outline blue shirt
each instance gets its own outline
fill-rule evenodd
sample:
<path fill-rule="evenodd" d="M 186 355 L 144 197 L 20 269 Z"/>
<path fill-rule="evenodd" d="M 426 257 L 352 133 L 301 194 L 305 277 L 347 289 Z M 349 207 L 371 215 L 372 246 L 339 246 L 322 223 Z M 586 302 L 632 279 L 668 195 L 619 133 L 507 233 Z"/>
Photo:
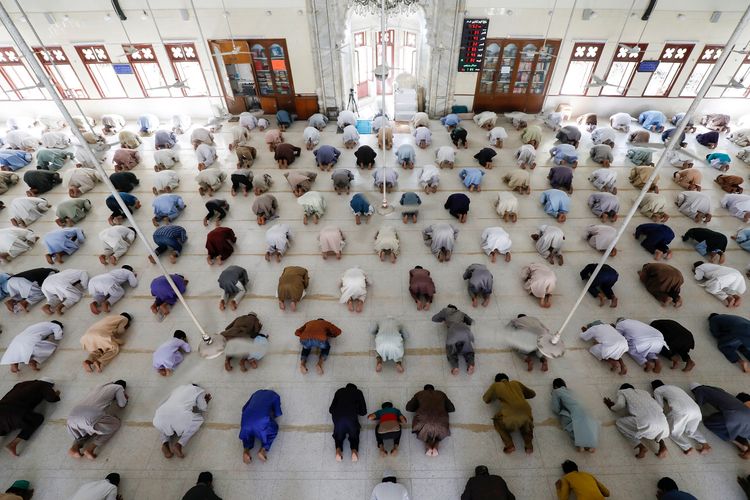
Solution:
<path fill-rule="evenodd" d="M 152 296 L 156 299 L 171 305 L 175 304 L 177 300 L 177 296 L 167 280 L 165 276 L 159 276 L 151 282 L 150 289 Z M 180 293 L 184 293 L 186 289 L 184 278 L 176 274 L 172 274 L 171 277 Z"/>
<path fill-rule="evenodd" d="M 736 241 L 740 246 L 743 250 L 750 251 L 750 228 L 745 228 L 738 232 L 736 236 Z"/>
<path fill-rule="evenodd" d="M 135 206 L 138 201 L 137 197 L 128 193 L 122 192 L 118 192 L 119 196 L 120 196 L 127 207 L 131 208 Z M 114 201 L 116 202 L 114 195 L 110 195 L 106 200 L 106 202 Z"/>
<path fill-rule="evenodd" d="M 447 127 L 450 126 L 456 126 L 462 120 L 455 114 L 450 114 L 446 116 L 441 118 L 440 120 L 443 125 Z"/>
<path fill-rule="evenodd" d="M 276 114 L 276 119 L 279 124 L 289 125 L 292 122 L 290 114 L 285 110 L 279 110 Z"/>
<path fill-rule="evenodd" d="M 184 202 L 180 196 L 175 194 L 162 194 L 155 198 L 152 203 L 155 218 L 160 218 L 167 217 L 171 220 L 175 219 L 186 206 Z"/>
<path fill-rule="evenodd" d="M 23 151 L 11 150 L 0 150 L 0 166 L 9 167 L 13 172 L 28 165 L 32 159 L 31 153 Z"/>
<path fill-rule="evenodd" d="M 697 500 L 697 498 L 691 494 L 683 491 L 674 490 L 669 492 L 664 493 L 661 498 L 663 500 Z"/>
<path fill-rule="evenodd" d="M 562 191 L 555 189 L 550 189 L 543 192 L 541 198 L 541 202 L 544 207 L 545 213 L 552 216 L 557 217 L 560 212 L 565 213 L 569 212 L 570 200 L 567 194 Z"/>
<path fill-rule="evenodd" d="M 468 188 L 472 185 L 476 186 L 480 185 L 485 172 L 478 168 L 464 168 L 459 172 L 459 176 L 462 180 L 464 185 Z"/>
<path fill-rule="evenodd" d="M 172 148 L 176 144 L 177 140 L 175 133 L 170 131 L 164 130 L 160 130 L 155 133 L 154 141 L 157 148 L 164 147 Z"/>
<path fill-rule="evenodd" d="M 328 145 L 324 145 L 314 151 L 313 153 L 316 159 L 317 164 L 321 165 L 336 163 L 341 153 L 338 149 L 332 146 Z"/>
<path fill-rule="evenodd" d="M 553 156 L 555 164 L 559 164 L 563 162 L 572 163 L 576 162 L 578 159 L 578 154 L 576 149 L 573 145 L 569 144 L 560 144 L 551 148 L 550 152 Z"/>
<path fill-rule="evenodd" d="M 187 241 L 188 237 L 185 229 L 178 225 L 171 225 L 161 226 L 154 231 L 153 236 L 155 243 L 157 239 L 164 240 L 173 240 L 183 245 Z"/>
<path fill-rule="evenodd" d="M 640 114 L 638 120 L 639 122 L 644 128 L 649 129 L 653 126 L 662 127 L 666 121 L 666 116 L 662 112 L 654 110 L 649 110 L 651 111 L 646 111 Z"/>
<path fill-rule="evenodd" d="M 399 163 L 407 162 L 414 162 L 416 155 L 414 148 L 409 144 L 402 144 L 395 152 L 396 157 Z"/>
<path fill-rule="evenodd" d="M 350 206 L 352 210 L 355 214 L 368 214 L 372 212 L 372 208 L 370 204 L 363 194 L 357 192 L 352 198 L 350 202 Z"/>
<path fill-rule="evenodd" d="M 10 275 L 6 273 L 0 273 L 0 300 L 5 299 L 8 295 L 7 286 L 7 282 L 10 277 Z"/>
<path fill-rule="evenodd" d="M 245 404 L 242 410 L 240 439 L 244 439 L 243 435 L 248 434 L 254 434 L 252 430 L 262 431 L 276 418 L 282 415 L 280 400 L 280 396 L 274 390 L 263 389 L 255 392 Z"/>

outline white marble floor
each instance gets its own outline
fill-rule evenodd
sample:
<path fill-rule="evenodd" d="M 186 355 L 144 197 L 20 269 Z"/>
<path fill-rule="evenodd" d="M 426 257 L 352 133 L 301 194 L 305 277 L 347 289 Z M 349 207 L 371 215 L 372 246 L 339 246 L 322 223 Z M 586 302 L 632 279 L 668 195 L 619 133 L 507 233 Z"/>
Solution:
<path fill-rule="evenodd" d="M 492 472 L 501 474 L 519 499 L 553 498 L 562 460 L 570 458 L 600 478 L 616 499 L 653 498 L 657 478 L 667 474 L 699 498 L 741 499 L 734 477 L 749 471 L 732 446 L 709 434 L 712 454 L 686 456 L 670 441 L 668 458 L 635 460 L 631 448 L 614 427 L 614 417 L 600 401 L 625 381 L 645 389 L 652 378 L 628 359 L 629 374 L 621 379 L 590 355 L 577 336 L 579 326 L 596 318 L 677 319 L 694 333 L 696 369 L 690 374 L 666 369 L 660 378 L 686 388 L 691 380 L 721 386 L 732 392 L 747 390 L 747 377 L 720 355 L 707 329 L 706 315 L 725 308 L 695 284 L 689 269 L 699 254 L 676 238 L 674 264 L 685 274 L 685 307 L 662 309 L 637 281 L 636 270 L 651 258 L 627 233 L 611 263 L 620 273 L 618 309 L 600 308 L 587 296 L 565 336 L 568 350 L 563 358 L 551 362 L 549 372 L 526 372 L 524 362 L 507 346 L 508 321 L 519 313 L 538 315 L 552 329 L 558 328 L 582 287 L 579 270 L 600 256 L 581 239 L 584 225 L 597 222 L 584 203 L 592 189 L 586 178 L 595 167 L 588 159 L 589 134 L 583 133 L 581 166 L 576 170 L 572 208 L 566 224 L 565 266 L 555 268 L 559 280 L 551 309 L 543 310 L 522 288 L 519 273 L 523 264 L 541 261 L 528 236 L 541 224 L 555 223 L 540 209 L 539 193 L 547 187 L 548 151 L 555 138 L 546 128 L 530 197 L 521 197 L 519 222 L 504 225 L 491 207 L 505 172 L 514 167 L 513 153 L 520 143 L 517 132 L 501 118 L 510 136 L 484 180 L 482 193 L 471 193 L 472 204 L 468 222 L 459 226 L 441 206 L 449 193 L 463 190 L 457 170 L 442 172 L 440 192 L 423 198 L 419 224 L 403 225 L 396 213 L 356 227 L 345 197 L 334 194 L 328 174 L 320 174 L 314 188 L 326 193 L 329 209 L 319 226 L 303 226 L 301 211 L 257 130 L 251 140 L 261 154 L 253 169 L 256 175 L 268 171 L 276 181 L 272 191 L 281 204 L 280 220 L 292 224 L 295 244 L 280 265 L 263 260 L 265 228 L 258 227 L 250 208 L 253 197 L 231 199 L 228 184 L 218 193 L 233 205 L 225 223 L 238 234 L 238 249 L 228 262 L 248 268 L 251 290 L 238 312 L 258 312 L 273 347 L 256 371 L 226 373 L 220 359 L 207 361 L 191 353 L 170 379 L 160 378 L 151 368 L 151 352 L 178 328 L 186 330 L 194 348 L 199 342 L 198 333 L 179 304 L 163 323 L 157 323 L 149 311 L 149 284 L 157 269 L 147 263 L 144 249 L 136 244 L 122 260 L 137 270 L 142 283 L 117 305 L 115 312 L 129 311 L 135 318 L 122 353 L 99 376 L 83 373 L 78 338 L 95 319 L 84 301 L 64 315 L 65 335 L 56 354 L 44 366 L 40 375 L 54 378 L 62 392 L 62 402 L 42 408 L 48 420 L 15 458 L 0 454 L 0 488 L 21 477 L 33 481 L 37 500 L 66 499 L 83 482 L 119 471 L 124 498 L 179 499 L 203 469 L 214 472 L 216 491 L 224 498 L 321 500 L 366 499 L 386 468 L 392 468 L 416 500 L 457 500 L 476 464 L 487 464 Z M 379 458 L 371 425 L 363 427 L 360 463 L 335 463 L 328 406 L 335 390 L 352 381 L 364 391 L 370 411 L 387 399 L 402 408 L 414 392 L 427 382 L 446 392 L 458 409 L 451 416 L 452 436 L 444 441 L 438 458 L 425 457 L 422 443 L 405 431 L 399 458 Z M 205 265 L 204 205 L 194 181 L 196 165 L 188 134 L 181 136 L 180 193 L 189 206 L 177 222 L 188 229 L 190 240 L 177 264 L 166 267 L 191 279 L 186 298 L 208 332 L 220 331 L 235 315 L 219 311 L 218 268 Z M 124 425 L 94 462 L 73 460 L 66 455 L 70 439 L 64 427 L 68 411 L 92 386 L 119 378 L 127 379 L 130 403 L 121 413 Z M 477 372 L 451 376 L 443 351 L 444 327 L 430 322 L 430 313 L 418 312 L 408 294 L 408 269 L 418 264 L 430 269 L 438 287 L 434 310 L 452 302 L 476 318 Z M 535 453 L 506 456 L 490 421 L 497 407 L 483 404 L 481 394 L 500 370 L 537 391 L 531 403 L 536 420 Z M 197 382 L 213 394 L 205 425 L 186 449 L 186 459 L 164 460 L 151 420 L 157 406 L 175 385 Z M 281 431 L 265 464 L 243 465 L 238 430 L 241 407 L 253 391 L 267 387 L 278 391 L 282 399 Z M 597 454 L 578 454 L 550 411 L 551 380 L 562 376 L 603 425 Z M 489 263 L 479 246 L 481 230 L 490 225 L 503 225 L 514 240 L 512 262 L 491 264 L 497 288 L 488 308 L 472 309 L 461 276 L 468 263 Z M 297 369 L 299 345 L 293 331 L 307 320 L 321 316 L 338 324 L 344 332 L 335 342 L 325 375 L 301 375 Z M 383 315 L 394 315 L 405 323 L 409 333 L 405 374 L 398 375 L 391 365 L 375 374 L 371 326 Z M 105 271 L 96 258 L 101 248 L 96 234 L 108 225 L 103 186 L 88 194 L 96 207 L 81 225 L 89 239 L 63 266 L 85 269 L 92 275 Z M 278 277 L 286 265 L 305 265 L 312 275 L 309 292 L 296 313 L 279 311 L 274 295 Z M 338 302 L 337 282 L 344 269 L 360 265 L 374 281 L 363 314 L 352 314 Z M 422 242 L 419 231 L 432 222 L 449 220 L 461 228 L 453 261 L 439 264 Z M 146 138 L 141 149 L 144 160 L 135 172 L 142 181 L 136 193 L 145 204 L 135 217 L 150 236 L 153 138 Z M 384 222 L 398 227 L 403 253 L 396 264 L 380 262 L 372 248 L 373 235 Z M 328 223 L 341 226 L 348 239 L 342 260 L 322 260 L 317 249 L 316 232 Z M 323 141 L 344 151 L 338 165 L 355 171 L 354 191 L 364 191 L 375 201 L 370 172 L 356 172 L 352 150 L 345 150 L 333 123 L 323 132 Z M 730 235 L 742 224 L 717 205 L 722 194 L 711 181 L 717 172 L 699 161 L 705 187 L 717 206 L 710 227 Z M 45 319 L 38 306 L 29 315 L 11 316 L 2 308 L 0 352 L 23 327 Z M 624 159 L 625 134 L 619 134 L 616 161 L 623 215 L 637 193 L 626 181 L 630 167 Z M 474 165 L 473 154 L 487 143 L 485 133 L 468 121 L 470 148 L 459 152 L 457 166 Z M 3 268 L 10 273 L 45 265 L 42 244 Z M 417 166 L 433 162 L 435 147 L 449 143 L 448 133 L 435 120 L 433 147 L 418 151 Z M 226 148 L 229 124 L 216 136 L 220 147 L 220 168 L 230 172 L 236 159 Z M 730 240 L 727 264 L 744 270 L 748 255 Z M 695 224 L 671 207 L 669 224 L 678 236 Z M 19 377 L 2 371 L 0 393 L 35 375 L 27 368 Z M 659 183 L 670 200 L 680 191 L 670 178 L 673 168 L 666 167 Z M 417 171 L 400 171 L 399 191 L 417 188 Z M 32 227 L 40 236 L 55 228 L 53 209 Z M 301 145 L 305 122 L 297 122 L 285 134 L 289 142 Z M 313 153 L 304 150 L 293 169 L 314 169 Z M 66 197 L 60 186 L 46 196 L 54 206 Z M 20 184 L 1 197 L 5 202 L 24 193 Z M 690 137 L 690 148 L 698 158 L 707 152 Z M 735 160 L 731 171 L 745 176 L 747 167 Z M 394 143 L 413 142 L 411 135 L 398 134 Z M 363 136 L 362 143 L 375 144 L 374 136 Z M 736 150 L 722 138 L 721 149 Z M 734 313 L 748 315 L 747 304 Z M 7 209 L 2 217 L 2 226 L 8 225 Z M 400 191 L 388 196 L 397 203 Z M 638 214 L 633 223 L 646 221 Z"/>

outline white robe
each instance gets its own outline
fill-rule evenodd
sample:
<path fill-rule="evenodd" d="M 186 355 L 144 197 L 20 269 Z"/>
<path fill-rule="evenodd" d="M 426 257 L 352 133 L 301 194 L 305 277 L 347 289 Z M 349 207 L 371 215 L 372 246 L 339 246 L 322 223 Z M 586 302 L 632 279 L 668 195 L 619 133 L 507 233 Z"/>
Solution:
<path fill-rule="evenodd" d="M 190 142 L 194 144 L 199 143 L 206 144 L 212 146 L 214 145 L 214 140 L 213 135 L 208 129 L 204 128 L 197 128 L 192 131 L 190 138 Z"/>
<path fill-rule="evenodd" d="M 503 127 L 494 127 L 489 131 L 488 136 L 489 141 L 492 146 L 499 140 L 504 140 L 508 138 L 508 134 Z"/>
<path fill-rule="evenodd" d="M 41 138 L 42 145 L 44 148 L 61 149 L 65 149 L 71 145 L 71 138 L 67 134 L 60 132 L 53 132 L 45 132 Z"/>
<path fill-rule="evenodd" d="M 198 145 L 195 151 L 196 158 L 198 163 L 203 163 L 207 168 L 213 165 L 217 158 L 216 148 L 206 143 L 202 143 Z"/>
<path fill-rule="evenodd" d="M 153 420 L 153 424 L 162 435 L 162 439 L 171 437 L 173 435 L 182 436 L 188 432 L 191 436 L 204 421 L 202 413 L 207 410 L 207 403 L 205 399 L 205 390 L 200 387 L 190 384 L 179 386 L 173 390 L 167 400 L 158 407 Z M 192 411 L 197 408 L 197 412 Z"/>
<path fill-rule="evenodd" d="M 419 182 L 422 187 L 428 186 L 433 187 L 439 185 L 440 177 L 440 172 L 438 168 L 429 164 L 422 167 L 419 176 Z"/>
<path fill-rule="evenodd" d="M 18 363 L 28 364 L 32 359 L 40 363 L 46 361 L 55 351 L 58 345 L 57 342 L 48 339 L 51 335 L 55 341 L 60 341 L 63 336 L 63 331 L 61 327 L 55 323 L 49 322 L 41 322 L 32 325 L 23 330 L 12 339 L 0 361 L 0 365 L 8 365 Z"/>
<path fill-rule="evenodd" d="M 722 207 L 727 209 L 732 215 L 740 219 L 743 219 L 746 213 L 750 211 L 750 195 L 740 194 L 726 194 L 720 202 Z"/>
<path fill-rule="evenodd" d="M 83 484 L 73 495 L 69 500 L 116 500 L 118 493 L 118 488 L 107 480 L 103 479 Z"/>
<path fill-rule="evenodd" d="M 616 419 L 616 427 L 634 446 L 640 444 L 642 438 L 657 441 L 665 439 L 669 436 L 669 425 L 661 407 L 646 391 L 638 389 L 623 389 L 618 391 L 617 400 L 610 410 L 617 411 L 626 409 L 630 415 Z"/>
<path fill-rule="evenodd" d="M 290 227 L 286 224 L 276 224 L 268 229 L 265 234 L 267 248 L 266 252 L 279 252 L 282 256 L 286 253 L 289 243 L 289 238 L 291 235 Z"/>
<path fill-rule="evenodd" d="M 101 122 L 102 126 L 112 128 L 116 132 L 123 128 L 126 124 L 125 118 L 123 116 L 116 114 L 107 114 L 101 116 Z"/>
<path fill-rule="evenodd" d="M 43 115 L 38 117 L 37 121 L 42 127 L 44 131 L 60 130 L 67 126 L 67 122 L 61 117 L 57 116 Z"/>
<path fill-rule="evenodd" d="M 606 168 L 596 169 L 590 176 L 589 180 L 597 190 L 604 191 L 609 191 L 616 187 L 617 178 L 617 174 L 615 170 Z"/>
<path fill-rule="evenodd" d="M 402 484 L 387 482 L 381 482 L 375 486 L 371 494 L 371 500 L 410 500 L 410 498 L 407 490 Z"/>
<path fill-rule="evenodd" d="M 324 216 L 327 206 L 325 199 L 320 192 L 314 191 L 309 191 L 298 198 L 297 199 L 297 203 L 304 208 L 303 209 L 306 215 L 313 216 L 311 215 Z"/>
<path fill-rule="evenodd" d="M 232 136 L 232 144 L 235 146 L 242 145 L 246 145 L 251 139 L 249 130 L 243 127 L 239 126 L 233 126 L 230 131 Z"/>
<path fill-rule="evenodd" d="M 633 117 L 627 113 L 620 112 L 615 114 L 610 117 L 610 123 L 613 128 L 620 131 L 625 132 L 629 132 L 630 128 L 630 124 L 636 120 Z"/>
<path fill-rule="evenodd" d="M 173 191 L 179 187 L 180 177 L 177 172 L 170 170 L 162 170 L 155 173 L 154 178 L 153 185 L 156 190 L 163 193 L 167 187 L 172 191 Z"/>
<path fill-rule="evenodd" d="M 118 258 L 125 254 L 136 238 L 136 233 L 125 226 L 118 225 L 105 229 L 99 233 L 99 238 L 102 243 L 105 256 L 113 255 Z"/>
<path fill-rule="evenodd" d="M 81 167 L 68 170 L 63 177 L 64 184 L 69 188 L 73 187 L 77 187 L 81 192 L 83 194 L 92 190 L 96 185 L 98 183 L 102 181 L 100 174 L 92 168 Z"/>
<path fill-rule="evenodd" d="M 83 291 L 88 285 L 88 275 L 86 271 L 74 269 L 65 269 L 58 273 L 52 274 L 46 278 L 41 287 L 41 290 L 50 305 L 54 306 L 61 303 L 68 308 L 80 301 L 83 296 Z M 80 281 L 80 287 L 72 284 L 76 281 Z"/>
<path fill-rule="evenodd" d="M 339 113 L 337 119 L 337 124 L 339 128 L 343 129 L 347 126 L 356 124 L 356 118 L 353 112 L 348 110 L 344 110 Z"/>
<path fill-rule="evenodd" d="M 108 301 L 110 305 L 114 305 L 124 296 L 125 292 L 123 285 L 127 282 L 130 287 L 137 287 L 138 281 L 134 273 L 127 269 L 119 268 L 112 271 L 94 276 L 89 280 L 88 287 L 88 292 L 96 302 Z"/>
<path fill-rule="evenodd" d="M 599 251 L 605 251 L 616 237 L 617 231 L 616 229 L 610 226 L 598 224 L 600 225 L 590 225 L 586 227 L 584 237 L 588 242 L 591 247 Z"/>
<path fill-rule="evenodd" d="M 303 136 L 305 144 L 319 145 L 320 140 L 320 131 L 316 128 L 311 126 L 307 126 L 303 132 Z"/>
<path fill-rule="evenodd" d="M 175 148 L 158 149 L 153 153 L 155 164 L 162 167 L 169 169 L 173 168 L 179 161 L 179 155 Z"/>
<path fill-rule="evenodd" d="M 501 191 L 498 195 L 494 205 L 497 213 L 502 217 L 506 212 L 511 213 L 518 213 L 518 200 L 513 194 L 509 192 Z"/>
<path fill-rule="evenodd" d="M 342 134 L 343 142 L 346 143 L 351 142 L 355 142 L 359 141 L 360 136 L 355 126 L 353 125 L 347 125 L 343 130 L 343 136 Z"/>
<path fill-rule="evenodd" d="M 176 134 L 183 134 L 191 126 L 192 122 L 190 116 L 181 114 L 173 115 L 171 119 L 172 129 Z M 240 115 L 240 123 L 242 117 Z"/>
<path fill-rule="evenodd" d="M 367 291 L 367 287 L 370 283 L 370 282 L 366 274 L 360 268 L 356 267 L 346 270 L 340 280 L 339 280 L 341 295 L 339 302 L 343 304 L 348 302 L 350 300 L 359 300 L 363 301 L 366 299 Z"/>
<path fill-rule="evenodd" d="M 666 416 L 671 429 L 670 438 L 684 451 L 690 449 L 694 445 L 689 441 L 690 437 L 700 443 L 706 443 L 706 439 L 700 431 L 699 426 L 702 420 L 701 408 L 683 389 L 673 385 L 663 385 L 653 390 L 653 397 L 658 404 L 663 407 L 666 402 L 669 408 Z"/>
<path fill-rule="evenodd" d="M 517 161 L 517 165 L 520 166 L 524 164 L 532 164 L 535 162 L 536 152 L 535 148 L 529 144 L 524 144 L 517 149 L 515 155 Z"/>
<path fill-rule="evenodd" d="M 709 293 L 713 295 L 722 301 L 726 300 L 730 295 L 743 295 L 746 291 L 746 287 L 745 278 L 741 272 L 731 267 L 708 263 L 704 263 L 695 269 L 695 279 L 699 281 L 699 286 L 703 287 Z"/>
<path fill-rule="evenodd" d="M 704 214 L 711 214 L 711 200 L 708 194 L 696 191 L 685 191 L 678 194 L 677 201 L 679 211 L 690 218 L 694 218 L 698 212 L 702 212 Z"/>
<path fill-rule="evenodd" d="M 201 187 L 208 188 L 214 191 L 219 190 L 226 177 L 226 173 L 217 168 L 208 168 L 201 171 L 196 175 L 195 180 Z"/>
<path fill-rule="evenodd" d="M 415 140 L 416 144 L 421 144 L 419 143 L 424 142 L 428 145 L 432 144 L 431 143 L 431 138 L 432 134 L 430 130 L 426 127 L 418 127 L 413 133 Z"/>
<path fill-rule="evenodd" d="M 457 151 L 453 147 L 447 146 L 442 146 L 436 150 L 436 163 L 441 164 L 444 162 L 454 163 Z"/>
<path fill-rule="evenodd" d="M 35 119 L 23 116 L 10 116 L 6 121 L 6 128 L 9 130 L 15 130 L 25 128 L 30 128 L 34 126 Z"/>
<path fill-rule="evenodd" d="M 504 255 L 511 250 L 512 242 L 508 233 L 500 227 L 488 227 L 481 233 L 481 246 L 483 251 L 489 256 L 494 250 Z"/>
<path fill-rule="evenodd" d="M 105 383 L 94 388 L 88 395 L 72 408 L 70 414 L 67 419 L 67 430 L 75 440 L 102 434 L 97 428 L 97 424 L 102 417 L 109 416 L 108 410 L 112 403 L 116 403 L 118 407 L 123 408 L 127 405 L 128 400 L 126 396 L 125 390 L 121 385 L 112 383 Z"/>
<path fill-rule="evenodd" d="M 20 197 L 12 200 L 8 207 L 8 211 L 11 218 L 23 221 L 24 224 L 29 225 L 38 220 L 50 207 L 45 199 L 34 197 Z"/>
<path fill-rule="evenodd" d="M 600 360 L 619 360 L 628 350 L 628 344 L 626 339 L 613 327 L 609 324 L 600 324 L 588 327 L 586 331 L 580 334 L 581 339 L 585 341 L 589 341 L 593 340 L 597 343 L 589 348 L 589 352 Z"/>
<path fill-rule="evenodd" d="M 10 227 L 0 229 L 0 254 L 8 254 L 10 258 L 14 258 L 31 249 L 33 245 L 39 238 L 33 231 L 23 228 Z"/>
<path fill-rule="evenodd" d="M 614 143 L 616 140 L 616 134 L 614 129 L 609 127 L 601 127 L 596 129 L 591 133 L 591 137 L 593 144 L 601 144 L 605 142 L 610 142 Z"/>
<path fill-rule="evenodd" d="M 436 256 L 444 249 L 452 253 L 456 240 L 459 231 L 450 224 L 446 223 L 437 223 L 426 228 L 423 232 L 423 237 L 428 237 L 429 239 L 424 242 L 431 247 L 432 254 Z"/>
<path fill-rule="evenodd" d="M 390 251 L 395 254 L 399 254 L 399 238 L 396 230 L 393 226 L 384 225 L 379 228 L 375 238 L 374 248 L 376 253 L 378 254 L 382 251 Z"/>
<path fill-rule="evenodd" d="M 493 112 L 489 111 L 485 111 L 474 115 L 473 120 L 477 126 L 484 128 L 486 125 L 490 124 L 494 127 L 497 120 L 497 114 Z"/>
<path fill-rule="evenodd" d="M 630 355 L 639 365 L 643 366 L 646 362 L 657 358 L 661 350 L 667 345 L 661 332 L 655 328 L 647 324 L 637 320 L 627 319 L 623 319 L 615 324 L 615 329 L 624 336 L 628 344 L 628 351 Z"/>
<path fill-rule="evenodd" d="M 28 132 L 24 130 L 11 130 L 6 135 L 4 139 L 6 145 L 11 149 L 15 149 L 24 150 L 31 149 L 33 150 L 39 147 L 39 139 L 33 136 Z"/>
<path fill-rule="evenodd" d="M 400 362 L 404 355 L 405 350 L 404 346 L 405 332 L 402 325 L 397 322 L 395 318 L 388 317 L 378 323 L 373 332 L 375 336 L 375 349 L 378 355 L 385 361 L 391 361 Z"/>
<path fill-rule="evenodd" d="M 551 252 L 559 253 L 561 250 L 564 243 L 564 232 L 556 226 L 542 225 L 539 228 L 539 238 L 535 243 L 536 251 L 545 258 L 548 258 Z"/>
<path fill-rule="evenodd" d="M 242 112 L 239 116 L 239 125 L 248 129 L 251 130 L 257 127 L 258 123 L 258 119 L 252 114 L 248 112 Z"/>

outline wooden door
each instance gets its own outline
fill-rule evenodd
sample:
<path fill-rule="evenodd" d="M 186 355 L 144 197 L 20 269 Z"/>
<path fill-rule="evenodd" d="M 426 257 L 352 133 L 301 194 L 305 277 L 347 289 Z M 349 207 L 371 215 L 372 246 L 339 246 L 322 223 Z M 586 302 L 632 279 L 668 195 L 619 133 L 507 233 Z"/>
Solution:
<path fill-rule="evenodd" d="M 268 102 L 268 98 L 274 98 L 276 102 L 276 108 L 286 110 L 291 113 L 295 112 L 295 103 L 294 88 L 285 40 L 281 39 L 263 39 L 259 40 L 247 40 L 250 47 L 254 75 L 258 94 L 262 102 Z"/>
<path fill-rule="evenodd" d="M 209 41 L 213 63 L 218 73 L 228 112 L 234 114 L 238 114 L 248 110 L 245 97 L 249 91 L 240 81 L 239 66 L 247 69 L 242 73 L 249 73 L 252 79 L 252 72 L 250 68 L 251 60 L 247 43 L 241 40 L 222 40 L 218 41 Z M 236 54 L 230 54 L 236 46 L 240 51 Z"/>
<path fill-rule="evenodd" d="M 558 40 L 521 39 L 488 39 L 483 65 L 478 75 L 474 104 L 474 112 L 489 110 L 498 112 L 513 111 L 521 111 L 535 113 L 540 111 L 547 91 L 555 59 L 552 55 L 557 55 L 560 43 Z"/>

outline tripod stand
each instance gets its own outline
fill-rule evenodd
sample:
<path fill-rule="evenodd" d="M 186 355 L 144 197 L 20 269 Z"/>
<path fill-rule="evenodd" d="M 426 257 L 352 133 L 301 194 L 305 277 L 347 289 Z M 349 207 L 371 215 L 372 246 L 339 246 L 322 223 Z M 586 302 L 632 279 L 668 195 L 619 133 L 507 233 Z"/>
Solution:
<path fill-rule="evenodd" d="M 350 90 L 347 104 L 346 109 L 354 112 L 358 114 L 359 113 L 358 108 L 357 102 L 354 95 L 354 89 L 350 87 Z"/>

